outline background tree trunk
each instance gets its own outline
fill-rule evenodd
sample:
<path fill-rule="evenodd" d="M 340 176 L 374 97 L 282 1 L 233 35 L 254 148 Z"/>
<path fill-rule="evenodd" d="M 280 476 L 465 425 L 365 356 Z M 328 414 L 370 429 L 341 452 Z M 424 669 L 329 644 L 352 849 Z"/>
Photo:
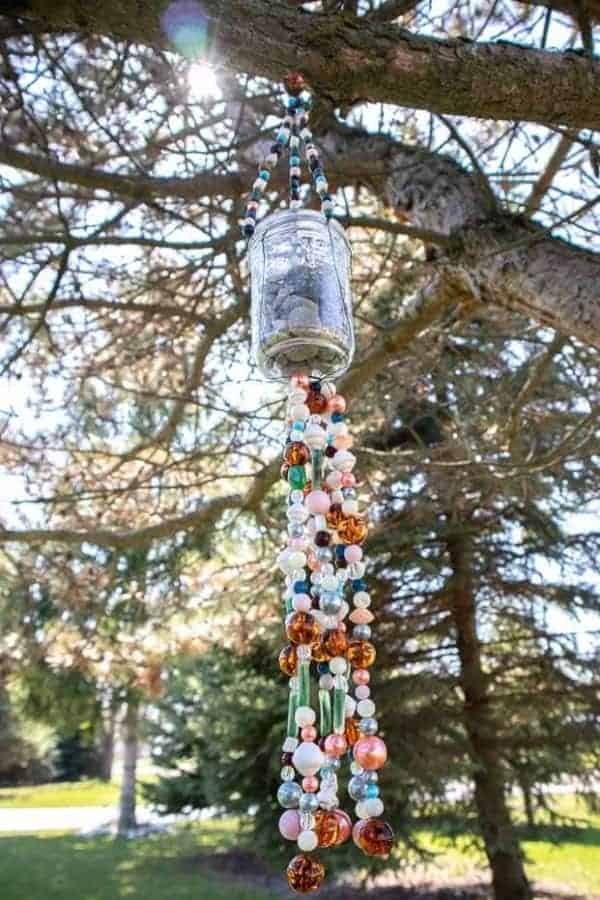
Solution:
<path fill-rule="evenodd" d="M 486 679 L 482 666 L 480 647 L 477 631 L 475 595 L 472 570 L 473 560 L 468 537 L 455 531 L 447 540 L 452 570 L 450 597 L 450 609 L 456 632 L 461 671 L 460 678 L 464 696 L 464 717 L 474 768 L 475 798 L 486 853 L 491 870 L 495 900 L 531 900 L 533 895 L 525 873 L 521 851 L 506 803 L 504 777 L 496 746 L 496 732 L 490 715 Z"/>
<path fill-rule="evenodd" d="M 136 816 L 136 794 L 138 743 L 139 709 L 139 700 L 130 696 L 126 703 L 123 721 L 123 744 L 124 750 L 123 771 L 119 809 L 118 834 L 124 836 L 137 825 Z"/>
<path fill-rule="evenodd" d="M 114 758 L 114 753 L 116 726 L 117 708 L 116 704 L 111 701 L 110 707 L 107 709 L 100 739 L 100 745 L 99 749 L 100 753 L 99 776 L 102 781 L 109 782 L 112 777 L 112 773 Z"/>

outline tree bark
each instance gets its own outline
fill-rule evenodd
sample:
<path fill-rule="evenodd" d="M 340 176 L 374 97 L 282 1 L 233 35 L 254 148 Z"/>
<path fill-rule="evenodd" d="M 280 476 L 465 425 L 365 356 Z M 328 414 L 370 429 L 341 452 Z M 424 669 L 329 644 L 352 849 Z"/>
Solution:
<path fill-rule="evenodd" d="M 140 706 L 137 699 L 130 696 L 126 702 L 123 723 L 123 741 L 124 755 L 122 781 L 119 806 L 118 835 L 125 836 L 137 826 L 136 813 L 136 797 L 139 717 Z"/>
<path fill-rule="evenodd" d="M 464 696 L 464 718 L 474 769 L 475 799 L 486 853 L 491 870 L 495 900 L 531 900 L 533 895 L 525 873 L 521 851 L 510 817 L 505 796 L 506 788 L 501 765 L 496 746 L 496 731 L 489 709 L 489 699 L 485 674 L 483 670 L 477 629 L 475 591 L 472 572 L 473 563 L 469 539 L 457 531 L 446 540 L 452 571 L 449 594 L 450 611 L 455 626 L 460 665 L 460 680 Z"/>
<path fill-rule="evenodd" d="M 216 54 L 227 66 L 280 81 L 288 70 L 299 68 L 316 90 L 337 105 L 346 106 L 359 101 L 385 102 L 434 112 L 503 120 L 519 120 L 592 129 L 600 127 L 600 60 L 576 53 L 546 51 L 505 43 L 476 43 L 465 39 L 443 40 L 413 34 L 394 25 L 355 15 L 308 13 L 280 0 L 228 0 L 204 0 L 201 13 L 191 18 L 187 28 L 212 31 Z M 3 5 L 4 13 L 31 21 L 33 28 L 105 34 L 122 40 L 165 46 L 169 20 L 163 0 L 116 0 L 94 5 L 78 0 L 49 4 L 44 0 L 11 0 Z M 23 31 L 21 21 L 14 33 Z"/>
<path fill-rule="evenodd" d="M 114 752 L 116 725 L 116 716 L 117 712 L 115 704 L 111 703 L 110 708 L 107 710 L 100 739 L 100 755 L 99 776 L 102 781 L 107 782 L 111 781 L 114 759 Z"/>

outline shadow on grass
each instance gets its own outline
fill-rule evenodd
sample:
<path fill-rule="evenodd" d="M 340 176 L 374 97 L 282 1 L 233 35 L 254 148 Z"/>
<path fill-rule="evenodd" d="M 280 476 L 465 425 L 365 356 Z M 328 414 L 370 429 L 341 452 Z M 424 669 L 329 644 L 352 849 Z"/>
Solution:
<path fill-rule="evenodd" d="M 532 827 L 523 825 L 516 828 L 520 840 L 530 842 L 568 843 L 589 846 L 600 846 L 600 828 L 588 826 L 558 825 L 545 824 Z"/>

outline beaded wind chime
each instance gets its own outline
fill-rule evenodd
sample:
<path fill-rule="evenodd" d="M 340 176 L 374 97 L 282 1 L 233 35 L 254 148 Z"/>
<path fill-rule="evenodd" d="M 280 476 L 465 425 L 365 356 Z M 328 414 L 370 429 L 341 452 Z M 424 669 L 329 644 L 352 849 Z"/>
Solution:
<path fill-rule="evenodd" d="M 252 294 L 253 353 L 262 372 L 269 378 L 289 378 L 285 450 L 281 474 L 287 485 L 288 542 L 276 561 L 285 575 L 285 631 L 288 643 L 280 653 L 279 666 L 290 677 L 287 731 L 283 746 L 279 803 L 284 810 L 278 826 L 283 838 L 296 842 L 299 852 L 288 865 L 287 876 L 291 888 L 301 894 L 318 890 L 326 870 L 314 851 L 343 844 L 350 836 L 367 855 L 385 857 L 392 852 L 393 830 L 381 817 L 384 807 L 379 795 L 378 772 L 387 760 L 387 748 L 378 734 L 375 702 L 371 699 L 370 670 L 377 654 L 370 639 L 372 622 L 362 546 L 369 528 L 358 504 L 351 438 L 345 418 L 346 403 L 330 379 L 340 375 L 349 367 L 354 351 L 350 281 L 350 247 L 343 229 L 332 217 L 334 207 L 318 152 L 308 125 L 309 100 L 302 77 L 295 73 L 286 79 L 288 94 L 284 119 L 254 183 L 242 227 L 248 239 Z M 257 213 L 272 171 L 287 146 L 290 155 L 290 209 L 271 214 L 256 225 Z M 321 212 L 301 209 L 301 152 L 302 146 L 321 205 Z M 355 803 L 356 824 L 342 808 L 338 781 L 345 757 L 351 758 L 347 793 Z"/>

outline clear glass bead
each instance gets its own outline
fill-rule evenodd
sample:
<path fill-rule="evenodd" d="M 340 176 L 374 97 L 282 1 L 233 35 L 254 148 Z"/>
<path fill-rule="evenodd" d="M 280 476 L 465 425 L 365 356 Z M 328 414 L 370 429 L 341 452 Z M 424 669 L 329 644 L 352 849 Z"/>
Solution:
<path fill-rule="evenodd" d="M 296 773 L 293 766 L 285 766 L 281 768 L 280 777 L 282 782 L 287 782 L 295 780 Z"/>

